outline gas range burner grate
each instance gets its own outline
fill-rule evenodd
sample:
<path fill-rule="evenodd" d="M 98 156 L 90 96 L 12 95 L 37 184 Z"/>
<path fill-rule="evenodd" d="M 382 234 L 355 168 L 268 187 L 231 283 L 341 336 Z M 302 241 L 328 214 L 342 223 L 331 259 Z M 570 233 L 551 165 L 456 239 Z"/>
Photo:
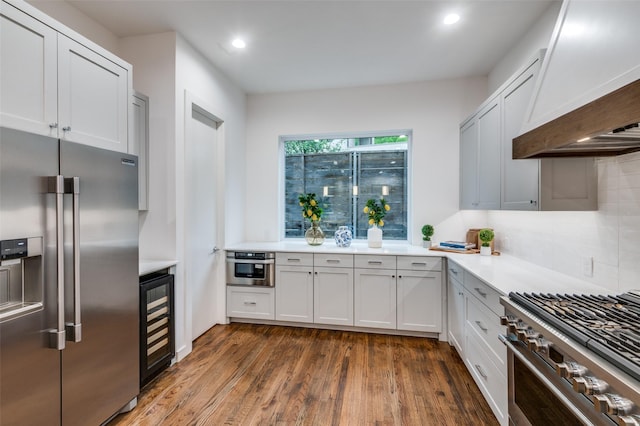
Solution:
<path fill-rule="evenodd" d="M 632 292 L 617 296 L 525 293 L 510 293 L 509 296 L 512 301 L 533 313 L 569 337 L 590 349 L 640 380 L 640 295 Z"/>

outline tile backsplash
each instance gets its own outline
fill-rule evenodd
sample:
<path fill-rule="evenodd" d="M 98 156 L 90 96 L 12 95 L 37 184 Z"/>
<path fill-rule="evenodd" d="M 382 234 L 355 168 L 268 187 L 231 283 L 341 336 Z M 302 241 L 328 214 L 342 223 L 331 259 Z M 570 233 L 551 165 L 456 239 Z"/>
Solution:
<path fill-rule="evenodd" d="M 598 159 L 598 210 L 590 212 L 529 212 L 487 211 L 487 224 L 496 230 L 496 245 L 499 250 L 531 262 L 593 283 L 615 292 L 640 288 L 640 152 L 623 156 Z"/>

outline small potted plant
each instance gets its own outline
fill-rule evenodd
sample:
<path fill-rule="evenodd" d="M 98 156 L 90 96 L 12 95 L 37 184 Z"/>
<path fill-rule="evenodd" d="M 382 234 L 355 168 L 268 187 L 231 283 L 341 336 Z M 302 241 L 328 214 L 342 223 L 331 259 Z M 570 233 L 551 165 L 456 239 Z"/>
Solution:
<path fill-rule="evenodd" d="M 482 241 L 480 250 L 480 254 L 490 256 L 492 253 L 491 245 L 491 241 L 493 240 L 495 235 L 493 230 L 488 228 L 484 228 L 479 231 L 478 238 Z"/>
<path fill-rule="evenodd" d="M 431 237 L 434 233 L 434 228 L 431 224 L 427 224 L 422 227 L 421 231 L 423 235 L 423 247 L 428 248 L 432 247 L 431 246 Z"/>

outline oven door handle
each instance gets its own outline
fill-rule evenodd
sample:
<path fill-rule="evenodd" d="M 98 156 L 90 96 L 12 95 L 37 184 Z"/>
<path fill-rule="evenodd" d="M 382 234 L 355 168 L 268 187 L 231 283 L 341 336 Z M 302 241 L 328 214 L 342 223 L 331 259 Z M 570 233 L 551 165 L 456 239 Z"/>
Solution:
<path fill-rule="evenodd" d="M 550 390 L 563 404 L 569 410 L 585 425 L 593 425 L 593 423 L 581 413 L 565 395 L 555 387 L 553 383 L 542 373 L 513 345 L 508 337 L 500 334 L 497 336 L 501 342 L 506 346 L 508 351 L 518 358 L 534 376 L 540 380 L 548 390 Z"/>

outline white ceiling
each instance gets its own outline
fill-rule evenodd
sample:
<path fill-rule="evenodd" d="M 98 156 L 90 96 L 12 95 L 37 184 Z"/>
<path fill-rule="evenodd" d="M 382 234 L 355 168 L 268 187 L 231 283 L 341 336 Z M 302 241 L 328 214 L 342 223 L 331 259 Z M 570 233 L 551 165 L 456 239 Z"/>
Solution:
<path fill-rule="evenodd" d="M 177 0 L 164 1 L 148 0 L 66 0 L 72 5 L 100 23 L 118 37 L 133 36 L 174 30 L 248 93 L 258 93 L 385 84 L 485 75 L 531 27 L 550 4 L 549 0 L 402 1 L 398 0 L 355 1 L 351 0 L 228 1 L 206 0 L 195 1 Z M 442 22 L 444 15 L 453 10 L 462 16 L 457 25 L 445 26 Z M 230 46 L 231 38 L 242 36 L 248 44 L 246 49 L 238 51 Z"/>

